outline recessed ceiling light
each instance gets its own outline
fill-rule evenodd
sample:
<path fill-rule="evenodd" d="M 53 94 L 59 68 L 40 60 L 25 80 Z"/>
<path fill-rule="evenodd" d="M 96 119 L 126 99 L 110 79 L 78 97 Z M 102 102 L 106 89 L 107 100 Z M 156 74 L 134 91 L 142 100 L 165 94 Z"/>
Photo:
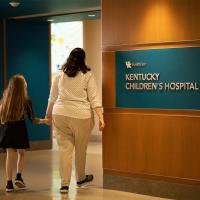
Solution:
<path fill-rule="evenodd" d="M 93 14 L 89 14 L 88 17 L 95 17 L 97 15 Z"/>
<path fill-rule="evenodd" d="M 13 1 L 9 2 L 10 6 L 14 7 L 18 7 L 20 4 L 21 3 L 16 1 Z"/>
<path fill-rule="evenodd" d="M 48 19 L 47 21 L 49 22 L 53 22 L 55 20 L 53 19 Z"/>

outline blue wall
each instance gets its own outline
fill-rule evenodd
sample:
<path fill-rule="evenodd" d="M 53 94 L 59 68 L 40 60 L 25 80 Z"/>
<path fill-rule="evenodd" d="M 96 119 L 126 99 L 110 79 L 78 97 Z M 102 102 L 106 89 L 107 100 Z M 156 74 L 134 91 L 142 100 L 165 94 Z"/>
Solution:
<path fill-rule="evenodd" d="M 200 47 L 188 47 L 186 48 L 178 48 L 158 49 L 144 50 L 122 51 L 116 52 L 116 107 L 135 108 L 149 108 L 172 109 L 200 109 L 200 61 Z M 158 73 L 160 78 L 152 80 L 130 80 L 130 75 L 126 81 L 126 74 L 131 74 L 135 75 L 142 74 L 154 75 Z M 192 83 L 196 86 L 194 90 L 192 87 L 185 89 L 179 89 L 178 86 L 174 89 L 169 89 L 159 86 L 165 86 L 170 83 L 174 87 L 174 83 L 178 85 L 180 83 Z M 129 85 L 155 84 L 158 87 L 155 89 L 140 89 L 136 88 L 126 89 L 127 81 Z M 124 65 L 127 60 L 134 65 L 132 67 Z"/>
<path fill-rule="evenodd" d="M 49 43 L 48 39 L 49 31 L 49 27 L 48 23 L 37 23 L 25 21 L 23 22 L 13 21 L 9 21 L 7 25 L 7 80 L 14 74 L 20 73 L 24 75 L 27 81 L 28 87 L 28 92 L 29 96 L 32 101 L 35 114 L 36 117 L 44 118 L 46 109 L 49 92 L 50 85 L 49 84 L 50 71 L 49 62 Z M 44 125 L 38 125 L 32 124 L 28 122 L 28 127 L 30 140 L 50 140 L 50 132 L 48 127 Z"/>

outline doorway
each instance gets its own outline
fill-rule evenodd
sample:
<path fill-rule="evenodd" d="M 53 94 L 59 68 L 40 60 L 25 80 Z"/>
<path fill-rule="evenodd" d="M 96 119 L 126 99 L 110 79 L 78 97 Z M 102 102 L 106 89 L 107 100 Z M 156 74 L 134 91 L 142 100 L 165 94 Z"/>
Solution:
<path fill-rule="evenodd" d="M 102 74 L 101 51 L 101 19 L 96 19 L 94 20 L 87 20 L 67 22 L 55 23 L 51 23 L 51 78 L 52 82 L 54 78 L 58 71 L 62 66 L 64 64 L 72 49 L 78 47 L 84 48 L 86 55 L 86 63 L 91 69 L 96 79 L 97 84 L 100 96 L 102 99 Z M 92 132 L 91 137 L 91 141 L 96 142 L 101 142 L 101 138 L 102 138 L 101 134 L 98 130 L 98 120 L 95 114 L 95 126 Z"/>

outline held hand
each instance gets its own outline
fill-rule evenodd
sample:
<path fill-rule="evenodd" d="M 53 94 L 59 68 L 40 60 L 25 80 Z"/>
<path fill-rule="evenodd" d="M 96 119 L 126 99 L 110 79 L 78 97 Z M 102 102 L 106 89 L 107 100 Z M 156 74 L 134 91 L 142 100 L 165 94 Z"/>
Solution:
<path fill-rule="evenodd" d="M 104 129 L 105 125 L 104 119 L 102 118 L 100 118 L 99 121 L 99 131 L 102 131 Z"/>
<path fill-rule="evenodd" d="M 47 118 L 43 119 L 45 124 L 49 126 L 51 126 L 52 122 L 52 119 L 50 118 Z"/>
<path fill-rule="evenodd" d="M 35 118 L 33 121 L 33 123 L 40 124 L 41 124 L 41 119 L 39 118 Z"/>
<path fill-rule="evenodd" d="M 44 124 L 49 125 L 48 119 L 44 118 L 46 119 L 40 119 L 39 124 Z"/>
<path fill-rule="evenodd" d="M 34 123 L 38 124 L 42 124 L 51 125 L 51 119 L 47 119 L 47 118 L 44 119 L 40 118 L 35 118 L 34 121 Z"/>

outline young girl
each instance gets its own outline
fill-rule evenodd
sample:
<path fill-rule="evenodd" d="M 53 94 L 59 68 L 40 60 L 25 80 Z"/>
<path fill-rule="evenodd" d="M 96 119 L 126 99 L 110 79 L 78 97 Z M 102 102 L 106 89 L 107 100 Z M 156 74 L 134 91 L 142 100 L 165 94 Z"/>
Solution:
<path fill-rule="evenodd" d="M 21 175 L 24 167 L 24 153 L 25 149 L 29 148 L 29 144 L 28 135 L 24 115 L 26 114 L 31 122 L 36 123 L 42 123 L 45 121 L 42 119 L 35 119 L 34 115 L 31 102 L 27 95 L 27 84 L 25 78 L 21 75 L 14 75 L 10 80 L 7 88 L 4 93 L 0 103 L 0 118 L 1 134 L 0 132 L 1 137 L 0 146 L 6 149 L 7 154 L 6 161 L 6 176 L 7 180 L 6 191 L 9 192 L 13 191 L 14 189 L 12 181 L 12 169 L 14 154 L 15 150 L 17 150 L 18 159 L 17 160 L 17 172 L 15 180 L 15 185 L 19 188 L 23 189 L 26 187 Z"/>

